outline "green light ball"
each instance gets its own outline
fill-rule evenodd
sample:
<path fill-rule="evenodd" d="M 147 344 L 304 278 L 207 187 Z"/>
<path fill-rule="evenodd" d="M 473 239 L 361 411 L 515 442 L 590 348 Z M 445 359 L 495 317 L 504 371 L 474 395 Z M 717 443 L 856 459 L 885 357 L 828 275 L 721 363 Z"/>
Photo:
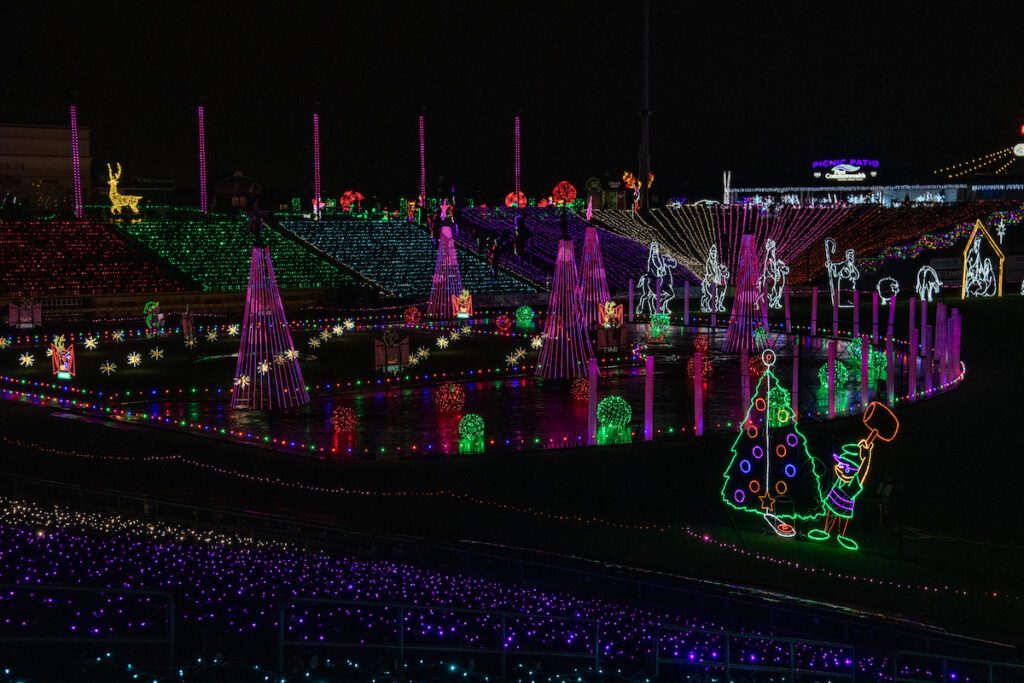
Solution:
<path fill-rule="evenodd" d="M 535 317 L 535 313 L 531 307 L 523 305 L 517 308 L 514 315 L 517 325 L 524 326 L 531 324 Z"/>
<path fill-rule="evenodd" d="M 475 440 L 483 438 L 485 425 L 483 418 L 478 414 L 472 413 L 468 413 L 462 417 L 459 423 L 459 432 L 462 439 Z"/>
<path fill-rule="evenodd" d="M 664 335 L 670 323 L 670 316 L 666 313 L 654 313 L 650 318 L 650 329 L 649 336 L 652 338 L 660 338 Z"/>
<path fill-rule="evenodd" d="M 841 387 L 846 385 L 849 379 L 849 372 L 846 365 L 837 361 L 835 364 L 835 378 L 837 387 Z M 828 377 L 828 364 L 826 360 L 819 369 L 818 374 L 819 384 L 824 387 L 827 387 Z"/>
<path fill-rule="evenodd" d="M 600 401 L 597 408 L 597 418 L 600 425 L 611 427 L 624 427 L 628 425 L 632 418 L 632 409 L 626 400 L 619 396 L 608 396 Z"/>

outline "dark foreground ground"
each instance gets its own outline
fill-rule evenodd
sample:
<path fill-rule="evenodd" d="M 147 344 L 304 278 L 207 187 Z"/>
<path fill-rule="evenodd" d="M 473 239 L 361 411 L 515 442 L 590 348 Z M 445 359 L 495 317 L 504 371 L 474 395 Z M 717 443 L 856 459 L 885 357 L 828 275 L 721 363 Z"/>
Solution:
<path fill-rule="evenodd" d="M 852 554 L 833 545 L 776 538 L 758 518 L 729 512 L 718 497 L 733 435 L 682 439 L 615 447 L 406 460 L 323 461 L 165 431 L 69 417 L 51 410 L 0 402 L 2 471 L 202 505 L 261 512 L 366 531 L 517 548 L 519 552 L 741 583 L 934 623 L 960 633 L 1019 643 L 1024 626 L 1019 588 L 1024 550 L 1024 520 L 1020 518 L 1023 438 L 1019 397 L 1024 381 L 1017 331 L 1024 328 L 1024 299 L 1010 298 L 961 306 L 966 321 L 962 355 L 969 371 L 965 383 L 953 392 L 897 411 L 903 427 L 896 441 L 877 450 L 870 479 L 851 529 L 862 549 Z M 859 419 L 809 425 L 803 429 L 813 453 L 826 454 L 863 435 Z M 887 503 L 874 495 L 883 482 L 894 486 Z M 87 458 L 80 454 L 113 456 L 117 459 Z M 177 460 L 143 459 L 176 454 Z M 76 456 L 47 449 L 75 450 Z"/>

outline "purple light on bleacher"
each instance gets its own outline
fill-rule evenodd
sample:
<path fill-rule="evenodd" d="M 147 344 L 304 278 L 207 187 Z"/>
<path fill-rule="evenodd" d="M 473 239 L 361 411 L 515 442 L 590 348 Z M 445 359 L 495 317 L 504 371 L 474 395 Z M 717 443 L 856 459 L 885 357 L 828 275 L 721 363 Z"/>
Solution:
<path fill-rule="evenodd" d="M 418 118 L 419 148 L 420 168 L 420 202 L 425 205 L 426 195 L 425 147 L 425 126 L 424 115 L 420 114 Z"/>
<path fill-rule="evenodd" d="M 200 207 L 201 212 L 208 213 L 209 209 L 208 199 L 207 176 L 206 142 L 205 137 L 205 128 L 204 107 L 200 104 L 197 108 L 197 122 L 199 175 Z"/>
<path fill-rule="evenodd" d="M 313 125 L 313 170 L 314 192 L 314 208 L 318 214 L 321 201 L 321 185 L 320 162 L 320 145 L 319 122 L 319 116 L 317 112 L 314 112 L 312 121 Z"/>
<path fill-rule="evenodd" d="M 84 207 L 81 180 L 81 176 L 79 142 L 79 130 L 77 116 L 77 107 L 73 103 L 70 107 L 70 120 L 72 152 L 72 165 L 74 192 L 74 213 L 75 217 L 81 219 L 84 215 Z"/>

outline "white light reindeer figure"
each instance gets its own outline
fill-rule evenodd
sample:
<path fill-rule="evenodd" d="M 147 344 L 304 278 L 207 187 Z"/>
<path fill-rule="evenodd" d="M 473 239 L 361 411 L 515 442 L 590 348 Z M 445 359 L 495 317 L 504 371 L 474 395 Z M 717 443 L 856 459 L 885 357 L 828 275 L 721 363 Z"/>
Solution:
<path fill-rule="evenodd" d="M 120 214 L 122 210 L 126 206 L 130 208 L 134 214 L 139 214 L 138 204 L 142 197 L 141 196 L 123 195 L 119 193 L 117 186 L 122 173 L 121 165 L 118 161 L 117 166 L 117 173 L 114 174 L 109 163 L 107 164 L 108 168 L 108 174 L 109 196 L 111 203 L 111 214 Z"/>

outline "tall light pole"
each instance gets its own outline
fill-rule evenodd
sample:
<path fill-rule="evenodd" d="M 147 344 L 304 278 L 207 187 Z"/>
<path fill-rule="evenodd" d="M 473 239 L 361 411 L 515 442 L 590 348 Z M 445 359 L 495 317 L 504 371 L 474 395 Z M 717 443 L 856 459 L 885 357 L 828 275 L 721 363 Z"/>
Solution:
<path fill-rule="evenodd" d="M 641 154 L 639 174 L 639 179 L 641 190 L 641 205 L 643 209 L 649 209 L 650 145 L 650 32 L 650 0 L 643 1 L 642 67 L 641 137 Z"/>
<path fill-rule="evenodd" d="M 197 110 L 198 163 L 199 177 L 200 211 L 205 214 L 209 212 L 208 193 L 207 170 L 206 140 L 205 131 L 205 113 L 203 104 L 198 104 Z"/>
<path fill-rule="evenodd" d="M 84 217 L 84 210 L 81 177 L 79 139 L 79 132 L 77 114 L 77 108 L 75 104 L 71 104 L 69 109 L 71 130 L 72 166 L 74 201 L 74 214 L 75 218 L 80 219 Z"/>

